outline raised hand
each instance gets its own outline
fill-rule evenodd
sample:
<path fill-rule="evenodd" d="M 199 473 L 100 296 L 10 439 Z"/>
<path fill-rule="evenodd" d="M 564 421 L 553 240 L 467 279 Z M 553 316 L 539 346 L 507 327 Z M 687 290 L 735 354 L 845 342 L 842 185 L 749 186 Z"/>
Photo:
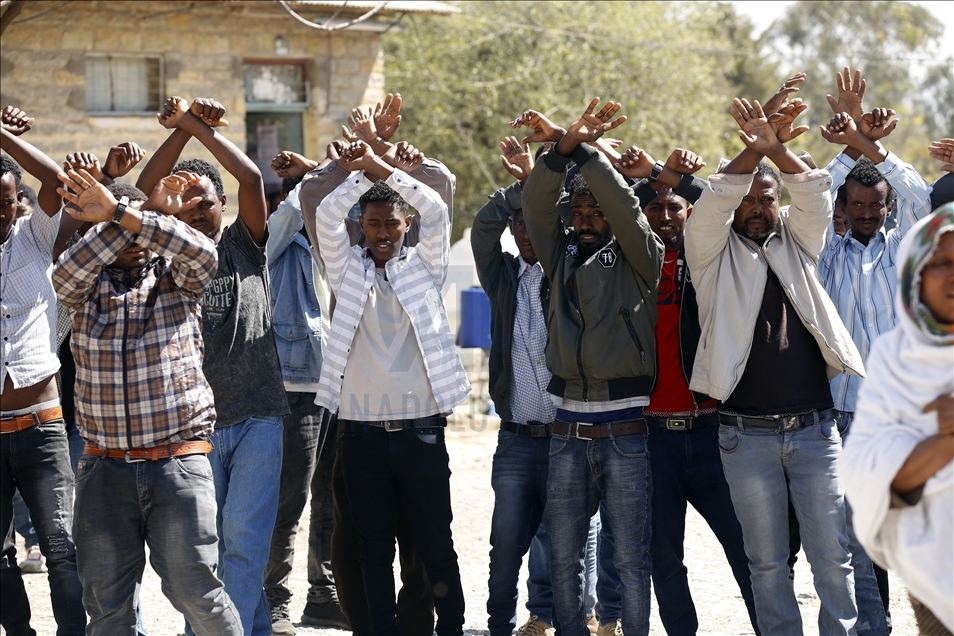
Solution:
<path fill-rule="evenodd" d="M 103 170 L 101 169 L 99 160 L 94 154 L 83 152 L 75 152 L 67 155 L 63 165 L 65 171 L 74 170 L 74 171 L 85 170 L 98 182 L 103 182 Z"/>
<path fill-rule="evenodd" d="M 166 100 L 157 116 L 159 123 L 164 127 L 168 129 L 175 129 L 182 118 L 189 109 L 189 105 L 185 99 L 177 96 L 171 96 Z"/>
<path fill-rule="evenodd" d="M 341 140 L 334 140 L 326 146 L 326 159 L 333 161 L 337 161 L 340 157 L 341 153 L 346 149 L 348 144 Z"/>
<path fill-rule="evenodd" d="M 387 93 L 383 106 L 379 101 L 376 105 L 373 114 L 373 123 L 379 136 L 386 141 L 390 141 L 400 125 L 401 118 L 400 112 L 402 104 L 402 98 L 400 93 Z"/>
<path fill-rule="evenodd" d="M 777 137 L 783 144 L 787 143 L 810 129 L 808 125 L 803 125 L 796 128 L 792 125 L 797 117 L 807 109 L 807 105 L 803 103 L 801 99 L 796 99 L 782 105 L 779 110 L 768 117 L 768 121 L 773 128 Z"/>
<path fill-rule="evenodd" d="M 190 188 L 201 185 L 201 177 L 191 172 L 180 171 L 162 178 L 150 195 L 147 201 L 142 207 L 143 209 L 154 210 L 166 215 L 174 216 L 199 204 L 202 200 L 202 196 L 196 196 L 186 200 L 185 195 Z"/>
<path fill-rule="evenodd" d="M 834 115 L 826 126 L 820 126 L 821 136 L 831 143 L 848 146 L 858 133 L 857 126 L 851 116 L 843 112 Z"/>
<path fill-rule="evenodd" d="M 934 159 L 943 162 L 941 169 L 950 172 L 954 172 L 954 139 L 948 138 L 944 138 L 932 142 L 928 149 L 930 156 Z"/>
<path fill-rule="evenodd" d="M 144 158 L 144 152 L 140 146 L 133 142 L 125 142 L 118 145 L 111 147 L 108 154 L 103 168 L 103 172 L 110 177 L 114 179 L 124 176 L 136 165 Z"/>
<path fill-rule="evenodd" d="M 34 122 L 34 119 L 26 115 L 26 113 L 18 108 L 9 105 L 0 110 L 0 127 L 15 136 L 19 136 L 31 129 Z"/>
<path fill-rule="evenodd" d="M 620 139 L 613 138 L 603 137 L 603 141 L 612 148 L 616 149 L 622 145 L 623 141 Z"/>
<path fill-rule="evenodd" d="M 683 174 L 689 175 L 693 174 L 707 164 L 700 156 L 693 152 L 685 149 L 675 148 L 665 162 L 665 166 L 676 172 Z"/>
<path fill-rule="evenodd" d="M 110 221 L 116 209 L 118 202 L 106 187 L 97 181 L 85 168 L 78 171 L 70 169 L 65 173 L 57 173 L 57 177 L 65 186 L 57 188 L 57 193 L 73 205 L 66 207 L 67 212 L 74 218 L 81 221 L 94 223 Z"/>
<path fill-rule="evenodd" d="M 356 138 L 369 144 L 375 141 L 378 136 L 373 116 L 373 112 L 370 107 L 366 112 L 359 108 L 354 108 L 347 120 L 353 134 Z"/>
<path fill-rule="evenodd" d="M 780 143 L 774 129 L 768 120 L 759 102 L 755 100 L 751 105 L 746 99 L 735 98 L 729 112 L 740 126 L 738 133 L 744 144 L 749 148 L 763 155 L 767 155 L 776 149 Z"/>
<path fill-rule="evenodd" d="M 643 150 L 633 145 L 622 155 L 620 159 L 615 165 L 616 169 L 623 175 L 632 179 L 644 179 L 650 176 L 655 165 L 655 160 L 647 153 Z"/>
<path fill-rule="evenodd" d="M 860 69 L 856 69 L 852 80 L 850 67 L 846 66 L 843 71 L 836 74 L 836 79 L 838 90 L 838 97 L 837 101 L 831 94 L 826 96 L 834 114 L 845 112 L 856 122 L 862 118 L 864 112 L 863 99 L 866 88 L 866 80 L 864 80 Z"/>
<path fill-rule="evenodd" d="M 627 117 L 623 114 L 614 120 L 621 107 L 621 103 L 610 101 L 606 102 L 600 110 L 593 113 L 600 101 L 600 97 L 595 97 L 590 103 L 584 112 L 568 129 L 566 134 L 581 143 L 592 142 L 601 137 L 604 133 L 617 127 L 626 121 Z"/>
<path fill-rule="evenodd" d="M 351 144 L 341 153 L 341 157 L 338 161 L 340 167 L 349 172 L 365 170 L 373 164 L 373 160 L 375 156 L 370 146 L 364 141 L 358 140 Z"/>
<path fill-rule="evenodd" d="M 190 111 L 207 125 L 211 127 L 221 127 L 230 125 L 228 120 L 224 118 L 226 110 L 222 104 L 211 98 L 196 98 L 190 107 Z"/>
<path fill-rule="evenodd" d="M 271 163 L 271 168 L 276 175 L 282 178 L 295 178 L 303 175 L 317 167 L 318 163 L 307 158 L 297 153 L 289 151 L 283 151 L 274 157 Z"/>
<path fill-rule="evenodd" d="M 403 171 L 409 172 L 417 168 L 424 162 L 425 158 L 424 154 L 406 141 L 402 141 L 395 144 L 391 145 L 388 150 L 381 158 L 390 165 Z"/>
<path fill-rule="evenodd" d="M 522 127 L 530 127 L 533 131 L 531 134 L 524 137 L 521 141 L 522 144 L 527 144 L 531 142 L 557 142 L 564 134 L 565 130 L 556 125 L 540 112 L 533 110 L 526 110 L 521 116 L 508 123 L 513 130 Z"/>
<path fill-rule="evenodd" d="M 804 72 L 800 72 L 787 79 L 771 98 L 763 105 L 764 112 L 768 115 L 778 112 L 788 101 L 789 95 L 799 91 L 798 85 L 802 83 L 806 80 L 807 76 Z"/>
<path fill-rule="evenodd" d="M 501 153 L 500 158 L 506 170 L 523 186 L 529 176 L 534 164 L 533 154 L 531 153 L 528 145 L 521 145 L 514 136 L 509 136 L 499 143 Z"/>
<path fill-rule="evenodd" d="M 856 124 L 860 132 L 873 141 L 877 141 L 889 135 L 896 127 L 899 121 L 895 111 L 891 109 L 881 108 L 877 108 L 868 113 L 864 114 L 860 120 L 856 120 Z"/>

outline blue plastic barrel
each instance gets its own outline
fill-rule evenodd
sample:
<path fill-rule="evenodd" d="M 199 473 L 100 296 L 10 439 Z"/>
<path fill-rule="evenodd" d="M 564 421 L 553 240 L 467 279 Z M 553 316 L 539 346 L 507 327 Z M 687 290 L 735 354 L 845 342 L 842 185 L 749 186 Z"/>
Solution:
<path fill-rule="evenodd" d="M 462 289 L 459 309 L 460 317 L 460 325 L 458 335 L 458 346 L 465 348 L 491 349 L 491 320 L 489 299 L 483 289 L 477 285 L 468 289 Z"/>

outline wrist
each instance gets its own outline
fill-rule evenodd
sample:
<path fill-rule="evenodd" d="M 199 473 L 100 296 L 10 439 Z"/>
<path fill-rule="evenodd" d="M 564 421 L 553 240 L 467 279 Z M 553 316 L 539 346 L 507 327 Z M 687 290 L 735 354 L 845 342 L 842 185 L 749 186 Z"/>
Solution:
<path fill-rule="evenodd" d="M 564 157 L 570 157 L 575 149 L 581 144 L 582 140 L 578 139 L 570 132 L 565 132 L 559 139 L 553 147 L 553 151 Z"/>
<path fill-rule="evenodd" d="M 374 153 L 379 156 L 383 156 L 391 149 L 393 145 L 376 134 L 368 143 Z"/>
<path fill-rule="evenodd" d="M 120 225 L 126 213 L 127 205 L 129 201 L 128 197 L 124 196 L 117 202 L 116 208 L 111 218 L 111 222 Z"/>

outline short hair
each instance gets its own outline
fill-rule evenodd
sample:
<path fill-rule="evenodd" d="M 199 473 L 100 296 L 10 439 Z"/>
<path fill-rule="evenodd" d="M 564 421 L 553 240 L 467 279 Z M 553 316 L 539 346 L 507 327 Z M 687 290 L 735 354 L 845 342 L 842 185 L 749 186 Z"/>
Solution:
<path fill-rule="evenodd" d="M 304 175 L 300 175 L 292 178 L 283 178 L 281 186 L 281 193 L 283 197 L 287 197 L 287 196 L 303 179 Z"/>
<path fill-rule="evenodd" d="M 757 164 L 755 172 L 755 178 L 762 177 L 771 179 L 776 183 L 777 193 L 781 195 L 781 180 L 779 175 L 766 161 L 762 160 Z"/>
<path fill-rule="evenodd" d="M 582 173 L 578 172 L 572 179 L 569 184 L 568 191 L 570 196 L 579 196 L 595 198 L 588 185 L 583 177 Z"/>
<path fill-rule="evenodd" d="M 213 185 L 217 196 L 221 198 L 224 194 L 224 188 L 221 176 L 217 168 L 208 162 L 200 159 L 187 159 L 179 162 L 173 169 L 173 173 L 181 171 L 185 171 L 193 173 L 199 176 L 205 176 L 209 178 Z"/>
<path fill-rule="evenodd" d="M 18 165 L 11 158 L 6 155 L 0 155 L 0 176 L 10 173 L 12 174 L 17 188 L 20 188 L 22 174 Z"/>
<path fill-rule="evenodd" d="M 105 187 L 118 199 L 125 195 L 132 202 L 145 201 L 149 198 L 142 190 L 130 184 L 118 182 L 115 182 Z"/>
<path fill-rule="evenodd" d="M 875 164 L 867 157 L 861 157 L 845 179 L 845 183 L 839 188 L 836 196 L 836 200 L 843 205 L 847 203 L 847 183 L 849 179 L 853 179 L 865 188 L 873 187 L 882 182 L 888 183 L 888 191 L 886 199 L 886 203 L 888 207 L 892 207 L 896 199 L 896 192 L 887 181 L 885 177 L 879 172 Z"/>
<path fill-rule="evenodd" d="M 361 213 L 363 215 L 369 203 L 380 202 L 393 206 L 393 209 L 405 215 L 407 214 L 408 205 L 401 195 L 382 181 L 378 181 L 367 191 L 360 197 L 358 201 Z"/>
<path fill-rule="evenodd" d="M 35 209 L 38 205 L 37 194 L 34 189 L 29 186 L 25 184 L 21 184 L 20 189 L 23 193 L 24 203 L 29 205 Z"/>

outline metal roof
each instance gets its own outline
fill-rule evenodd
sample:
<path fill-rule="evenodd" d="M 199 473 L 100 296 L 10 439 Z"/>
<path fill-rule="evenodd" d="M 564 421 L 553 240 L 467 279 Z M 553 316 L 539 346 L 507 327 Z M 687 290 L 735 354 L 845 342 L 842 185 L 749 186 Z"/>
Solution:
<path fill-rule="evenodd" d="M 389 0 L 379 13 L 392 14 L 405 12 L 410 13 L 437 15 L 450 15 L 459 13 L 460 9 L 444 2 L 429 0 Z M 364 11 L 374 9 L 381 4 L 380 0 L 289 0 L 289 4 L 294 5 L 338 9 L 343 8 Z"/>

